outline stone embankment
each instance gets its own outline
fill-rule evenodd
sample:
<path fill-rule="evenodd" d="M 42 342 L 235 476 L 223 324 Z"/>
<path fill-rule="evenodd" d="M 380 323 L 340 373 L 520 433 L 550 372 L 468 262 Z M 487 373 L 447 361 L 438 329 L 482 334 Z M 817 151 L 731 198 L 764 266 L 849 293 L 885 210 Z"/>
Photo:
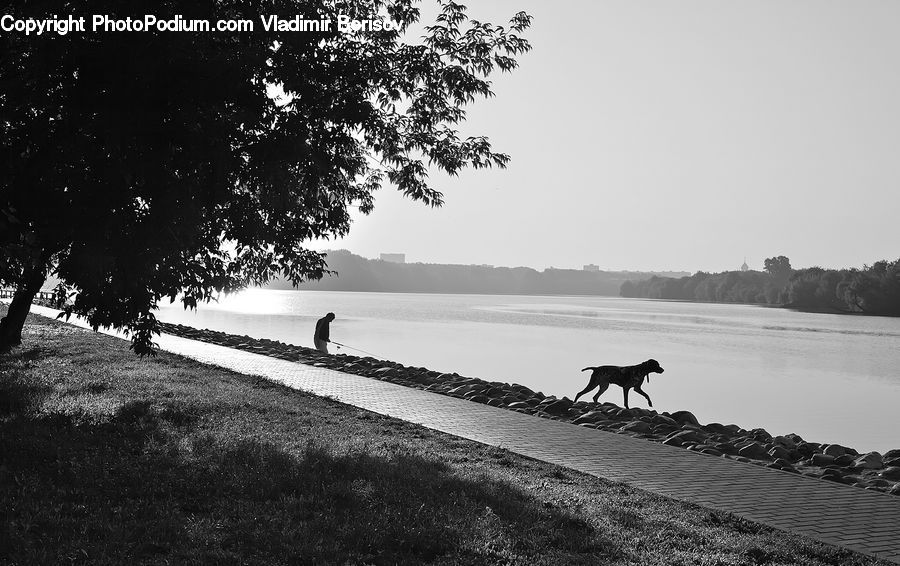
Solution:
<path fill-rule="evenodd" d="M 849 447 L 806 441 L 796 434 L 774 436 L 762 429 L 746 430 L 734 424 L 700 424 L 694 415 L 686 410 L 669 413 L 637 408 L 625 409 L 611 403 L 596 404 L 584 401 L 573 403 L 570 399 L 544 395 L 521 385 L 486 381 L 451 373 L 443 373 L 373 358 L 348 355 L 324 355 L 313 349 L 291 345 L 271 340 L 232 335 L 210 330 L 199 330 L 181 325 L 163 324 L 163 332 L 175 335 L 253 352 L 282 359 L 364 376 L 524 413 L 615 433 L 625 434 L 717 457 L 723 457 L 900 496 L 900 449 L 862 454 Z"/>

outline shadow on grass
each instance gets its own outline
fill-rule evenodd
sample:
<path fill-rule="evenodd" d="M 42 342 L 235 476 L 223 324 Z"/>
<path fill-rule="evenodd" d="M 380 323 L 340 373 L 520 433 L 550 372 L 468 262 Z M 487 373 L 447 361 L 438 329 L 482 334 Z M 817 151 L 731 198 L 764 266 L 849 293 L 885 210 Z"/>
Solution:
<path fill-rule="evenodd" d="M 12 415 L 31 414 L 39 410 L 42 403 L 52 389 L 48 385 L 32 380 L 24 380 L 20 378 L 21 370 L 31 365 L 33 361 L 40 358 L 41 350 L 37 348 L 17 349 L 0 354 L 0 419 L 7 418 Z"/>
<path fill-rule="evenodd" d="M 12 381 L 0 378 L 0 419 L 12 415 L 35 413 L 40 407 L 42 402 L 50 391 L 50 387 Z"/>
<path fill-rule="evenodd" d="M 21 389 L 14 382 L 4 389 L 16 410 L 6 412 L 0 422 L 0 506 L 4 511 L 5 527 L 0 533 L 0 562 L 31 563 L 155 561 L 159 560 L 262 563 L 418 563 L 446 559 L 456 562 L 497 563 L 550 553 L 570 563 L 590 563 L 617 550 L 582 519 L 541 503 L 523 491 L 489 478 L 465 478 L 441 462 L 412 455 L 359 452 L 335 454 L 326 447 L 309 444 L 293 452 L 251 438 L 225 440 L 212 434 L 192 432 L 189 408 L 158 407 L 144 400 L 127 403 L 110 419 L 96 424 L 69 416 L 36 414 L 25 399 L 39 397 L 39 392 Z"/>

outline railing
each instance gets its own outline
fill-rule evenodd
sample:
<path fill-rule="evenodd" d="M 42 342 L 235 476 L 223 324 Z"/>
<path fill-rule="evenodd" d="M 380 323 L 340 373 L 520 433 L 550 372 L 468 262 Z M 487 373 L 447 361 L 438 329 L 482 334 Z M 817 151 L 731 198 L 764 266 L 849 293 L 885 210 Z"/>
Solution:
<path fill-rule="evenodd" d="M 35 300 L 53 300 L 53 292 L 47 291 L 39 291 L 35 296 Z M 7 289 L 0 289 L 0 298 L 13 298 L 16 289 Z"/>

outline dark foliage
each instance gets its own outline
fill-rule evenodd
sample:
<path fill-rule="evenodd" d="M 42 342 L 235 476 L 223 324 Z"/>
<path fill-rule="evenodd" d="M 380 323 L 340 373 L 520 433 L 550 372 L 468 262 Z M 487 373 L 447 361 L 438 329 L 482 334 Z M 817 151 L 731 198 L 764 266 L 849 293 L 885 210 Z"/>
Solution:
<path fill-rule="evenodd" d="M 690 277 L 674 278 L 656 277 L 643 281 L 627 281 L 620 287 L 620 295 L 624 297 L 780 305 L 804 309 L 896 316 L 900 316 L 900 260 L 892 262 L 880 261 L 860 269 L 831 270 L 815 267 L 793 271 L 786 256 L 766 260 L 767 272 L 748 271 L 744 272 L 733 271 L 714 274 L 699 272 Z"/>
<path fill-rule="evenodd" d="M 506 28 L 468 19 L 464 6 L 445 0 L 436 22 L 409 43 L 402 31 L 261 32 L 260 14 L 316 19 L 344 14 L 360 19 L 388 17 L 406 29 L 420 18 L 412 0 L 321 2 L 305 0 L 164 0 L 69 2 L 15 0 L 6 4 L 4 13 L 19 18 L 52 18 L 54 14 L 84 16 L 90 27 L 92 13 L 117 19 L 153 13 L 162 19 L 178 13 L 186 20 L 254 20 L 257 32 L 87 32 L 0 35 L 0 282 L 20 290 L 0 331 L 0 346 L 18 343 L 28 303 L 51 270 L 77 295 L 67 312 L 86 316 L 94 326 L 127 327 L 137 353 L 149 353 L 157 323 L 152 312 L 160 299 L 179 297 L 188 308 L 217 294 L 282 275 L 293 283 L 321 277 L 327 270 L 322 254 L 303 248 L 305 240 L 345 235 L 350 225 L 349 207 L 371 212 L 373 192 L 388 182 L 409 197 L 437 207 L 443 196 L 427 182 L 429 166 L 453 175 L 465 167 L 505 166 L 509 157 L 493 151 L 486 137 L 460 137 L 456 126 L 465 119 L 465 105 L 492 94 L 488 75 L 516 68 L 516 57 L 531 48 L 519 35 L 530 25 L 530 16 L 519 12 Z"/>

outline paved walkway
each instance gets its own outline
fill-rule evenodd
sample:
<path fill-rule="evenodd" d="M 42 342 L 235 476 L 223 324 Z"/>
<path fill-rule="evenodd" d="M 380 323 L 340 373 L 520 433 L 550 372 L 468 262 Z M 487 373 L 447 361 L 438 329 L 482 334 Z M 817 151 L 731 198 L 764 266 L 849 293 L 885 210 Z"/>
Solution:
<path fill-rule="evenodd" d="M 526 415 L 465 400 L 392 384 L 359 376 L 301 364 L 164 334 L 157 340 L 162 349 L 240 372 L 263 376 L 318 395 L 333 397 L 341 402 L 549 462 L 712 509 L 732 512 L 751 520 L 900 564 L 900 497 L 865 490 L 693 452 L 652 442 Z M 59 311 L 33 306 L 32 312 L 53 316 Z"/>

